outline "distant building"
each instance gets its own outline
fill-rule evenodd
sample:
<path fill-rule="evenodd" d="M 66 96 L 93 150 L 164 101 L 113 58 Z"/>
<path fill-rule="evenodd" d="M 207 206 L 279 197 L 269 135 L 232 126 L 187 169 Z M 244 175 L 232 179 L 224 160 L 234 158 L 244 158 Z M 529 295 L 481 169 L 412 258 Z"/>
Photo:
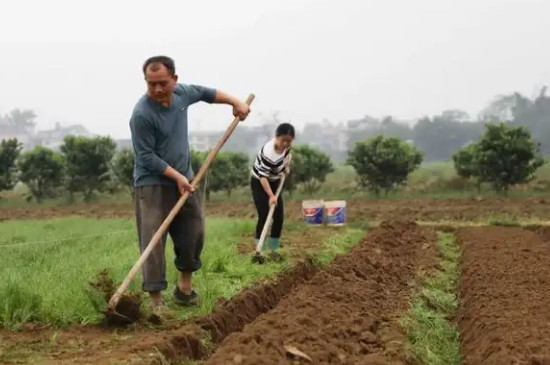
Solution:
<path fill-rule="evenodd" d="M 377 119 L 366 114 L 362 119 L 352 120 L 347 121 L 347 128 L 346 128 L 349 132 L 369 130 L 373 130 L 380 127 L 380 121 Z"/>
<path fill-rule="evenodd" d="M 307 124 L 304 129 L 302 135 L 297 138 L 297 143 L 305 143 L 318 148 L 324 152 L 329 154 L 346 152 L 349 138 L 349 133 L 344 123 L 332 124 L 328 122 L 318 123 Z"/>
<path fill-rule="evenodd" d="M 26 133 L 13 133 L 13 131 L 0 134 L 0 139 L 16 138 L 22 145 L 24 151 L 31 150 L 38 146 L 43 146 L 55 150 L 59 150 L 64 138 L 68 135 L 73 135 L 91 137 L 96 136 L 91 133 L 84 127 L 80 125 L 76 125 L 62 126 L 57 124 L 55 128 L 50 130 L 30 131 Z M 5 128 L 1 130 L 4 131 Z"/>
<path fill-rule="evenodd" d="M 96 135 L 89 132 L 86 128 L 81 125 L 76 124 L 67 126 L 61 126 L 58 122 L 55 128 L 50 130 L 45 130 L 37 131 L 31 138 L 28 144 L 28 148 L 32 149 L 39 145 L 58 151 L 63 142 L 63 140 L 66 136 L 71 135 L 90 137 L 94 137 Z"/>
<path fill-rule="evenodd" d="M 189 133 L 189 144 L 191 149 L 198 151 L 207 151 L 215 146 L 222 134 L 221 132 L 215 132 L 198 131 Z"/>

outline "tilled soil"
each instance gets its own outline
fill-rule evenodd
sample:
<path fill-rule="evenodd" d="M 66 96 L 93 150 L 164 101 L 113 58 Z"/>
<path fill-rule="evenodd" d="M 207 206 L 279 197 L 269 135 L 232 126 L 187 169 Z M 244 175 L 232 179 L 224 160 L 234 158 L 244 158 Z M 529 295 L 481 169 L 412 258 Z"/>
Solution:
<path fill-rule="evenodd" d="M 478 220 L 496 216 L 514 219 L 550 219 L 550 200 L 535 198 L 513 198 L 501 199 L 495 198 L 479 199 L 427 199 L 399 199 L 395 200 L 379 199 L 348 199 L 346 208 L 347 220 L 351 222 L 377 221 L 395 219 L 434 221 L 449 220 Z M 126 217 L 134 218 L 133 205 L 130 203 L 102 203 L 86 204 L 80 203 L 71 205 L 57 206 L 41 206 L 33 205 L 18 207 L 0 207 L 0 221 L 18 219 L 32 219 L 55 218 L 67 216 L 79 216 L 99 218 Z M 256 214 L 253 204 L 249 202 L 234 202 L 212 203 L 206 204 L 206 215 L 220 215 L 228 217 L 247 218 L 254 218 Z M 292 220 L 302 220 L 301 201 L 293 201 L 287 200 L 285 204 L 285 218 Z"/>
<path fill-rule="evenodd" d="M 550 364 L 550 246 L 535 233 L 524 229 L 511 227 L 480 227 L 458 229 L 458 240 L 462 244 L 464 252 L 462 260 L 462 280 L 460 286 L 461 306 L 459 312 L 459 323 L 462 341 L 463 364 L 467 365 Z"/>
<path fill-rule="evenodd" d="M 372 230 L 366 238 L 347 255 L 336 258 L 329 267 L 320 271 L 310 280 L 297 287 L 274 308 L 246 326 L 241 332 L 236 332 L 227 337 L 218 349 L 204 364 L 300 364 L 309 362 L 298 355 L 291 355 L 292 350 L 286 346 L 291 346 L 307 355 L 313 364 L 402 364 L 406 360 L 401 344 L 405 339 L 396 320 L 406 309 L 411 289 L 419 272 L 429 269 L 435 259 L 436 237 L 434 231 L 419 227 L 413 222 L 383 222 L 379 227 Z"/>

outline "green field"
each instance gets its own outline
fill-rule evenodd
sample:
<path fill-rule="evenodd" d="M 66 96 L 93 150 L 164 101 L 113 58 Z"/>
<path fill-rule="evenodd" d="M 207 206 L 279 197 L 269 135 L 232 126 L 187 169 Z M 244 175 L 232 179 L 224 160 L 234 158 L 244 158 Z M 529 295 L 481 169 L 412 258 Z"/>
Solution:
<path fill-rule="evenodd" d="M 89 284 L 103 268 L 110 269 L 110 275 L 116 283 L 121 282 L 139 256 L 134 220 L 128 219 L 63 218 L 43 221 L 9 221 L 0 223 L 1 240 L 0 247 L 4 264 L 0 268 L 0 326 L 15 329 L 23 322 L 37 321 L 59 326 L 77 323 L 96 323 L 103 315 L 97 310 L 106 304 L 96 293 L 89 292 Z M 210 312 L 219 297 L 230 298 L 244 287 L 279 271 L 286 265 L 292 264 L 289 260 L 281 264 L 275 263 L 260 266 L 251 263 L 250 255 L 238 254 L 237 246 L 252 237 L 254 221 L 222 218 L 207 218 L 206 241 L 203 253 L 203 267 L 195 277 L 194 284 L 201 296 L 202 303 L 199 309 L 179 309 L 177 313 L 180 319 L 193 314 Z M 348 229 L 334 236 L 327 236 L 324 248 L 319 254 L 320 262 L 329 261 L 336 253 L 343 252 L 357 241 L 364 233 L 358 230 Z M 171 291 L 178 275 L 173 265 L 173 253 L 171 239 L 167 240 L 167 278 L 169 285 L 165 295 L 170 307 L 177 308 L 171 301 Z M 140 291 L 142 274 L 137 274 L 128 290 Z M 301 229 L 301 224 L 289 224 L 288 230 Z M 146 300 L 144 307 L 149 307 Z"/>

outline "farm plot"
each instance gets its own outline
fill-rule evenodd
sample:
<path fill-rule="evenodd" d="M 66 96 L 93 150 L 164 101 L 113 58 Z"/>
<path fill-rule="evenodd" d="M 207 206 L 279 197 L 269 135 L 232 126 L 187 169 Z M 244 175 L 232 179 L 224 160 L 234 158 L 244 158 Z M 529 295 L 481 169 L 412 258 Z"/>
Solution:
<path fill-rule="evenodd" d="M 463 365 L 519 364 L 550 364 L 550 348 L 547 343 L 550 335 L 550 247 L 538 234 L 523 229 L 512 227 L 459 228 L 458 239 L 463 248 L 462 271 L 462 280 L 460 286 L 461 305 L 459 311 L 459 323 L 462 341 Z"/>
<path fill-rule="evenodd" d="M 441 364 L 445 363 L 482 364 L 550 364 L 545 338 L 549 338 L 550 318 L 546 310 L 550 304 L 550 258 L 548 226 L 535 226 L 549 216 L 546 201 L 540 199 L 475 201 L 466 199 L 411 201 L 350 201 L 347 220 L 354 226 L 372 226 L 368 233 L 352 228 L 306 227 L 301 221 L 299 203 L 290 201 L 282 247 L 289 261 L 261 266 L 251 264 L 253 212 L 249 204 L 216 204 L 208 206 L 208 244 L 204 254 L 205 266 L 195 281 L 206 302 L 197 309 L 181 309 L 169 302 L 177 318 L 160 326 L 143 323 L 115 331 L 97 326 L 98 315 L 84 289 L 102 267 L 111 267 L 114 280 L 120 282 L 138 256 L 131 211 L 122 206 L 113 206 L 110 211 L 97 204 L 90 212 L 76 208 L 36 212 L 30 216 L 74 216 L 44 221 L 14 221 L 10 215 L 0 226 L 3 240 L 0 246 L 8 264 L 0 267 L 0 276 L 8 279 L 0 286 L 1 294 L 0 315 L 4 329 L 0 331 L 0 363 L 75 364 L 79 363 L 122 364 L 377 364 Z M 462 259 L 456 250 L 442 261 L 437 251 L 454 242 L 459 243 Z M 414 317 L 420 306 L 426 316 L 418 317 L 414 334 L 403 322 L 404 316 Z M 526 228 L 497 226 L 467 227 L 493 221 L 499 224 L 521 224 Z M 114 233 L 99 241 L 92 237 L 97 233 Z M 68 242 L 55 242 L 59 236 L 70 236 Z M 435 229 L 451 232 L 439 235 L 439 249 Z M 398 216 L 419 220 L 391 220 Z M 20 303 L 31 304 L 13 312 Z M 138 277 L 130 290 L 138 290 Z M 36 241 L 49 242 L 38 246 L 31 245 Z M 434 273 L 440 276 L 426 282 Z M 413 343 L 413 353 L 406 350 Z"/>

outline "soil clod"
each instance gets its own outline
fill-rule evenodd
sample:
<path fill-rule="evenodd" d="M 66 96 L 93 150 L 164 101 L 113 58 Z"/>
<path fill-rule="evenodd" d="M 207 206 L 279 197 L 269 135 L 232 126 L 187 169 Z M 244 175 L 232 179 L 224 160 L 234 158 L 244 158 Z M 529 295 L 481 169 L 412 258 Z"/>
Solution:
<path fill-rule="evenodd" d="M 103 324 L 107 326 L 125 326 L 131 324 L 140 320 L 142 316 L 141 309 L 141 305 L 142 299 L 140 293 L 129 293 L 121 296 L 116 306 L 115 311 L 113 311 L 108 308 L 103 310 L 104 317 Z M 107 304 L 117 288 L 113 280 L 110 278 L 108 269 L 104 269 L 99 272 L 95 281 L 89 282 L 92 289 L 105 300 Z"/>

